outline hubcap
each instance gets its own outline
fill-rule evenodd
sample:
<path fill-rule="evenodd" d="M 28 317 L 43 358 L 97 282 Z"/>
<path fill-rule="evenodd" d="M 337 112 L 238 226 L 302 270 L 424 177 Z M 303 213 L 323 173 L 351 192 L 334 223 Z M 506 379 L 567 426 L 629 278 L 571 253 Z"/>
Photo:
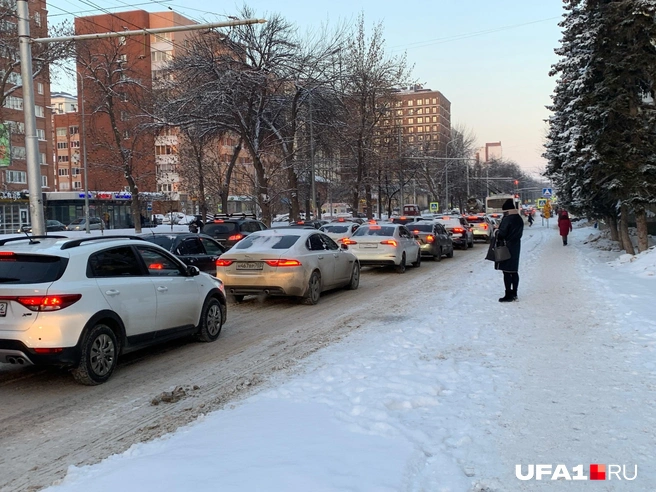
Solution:
<path fill-rule="evenodd" d="M 221 325 L 221 312 L 219 306 L 216 304 L 212 304 L 208 310 L 207 315 L 207 331 L 211 336 L 215 336 L 219 332 Z"/>
<path fill-rule="evenodd" d="M 356 266 L 353 271 L 352 282 L 351 281 L 352 286 L 358 285 L 359 281 L 359 276 L 360 272 L 358 267 Z"/>
<path fill-rule="evenodd" d="M 316 301 L 319 298 L 320 294 L 320 284 L 319 279 L 315 274 L 312 278 L 311 291 L 311 295 L 312 299 Z"/>
<path fill-rule="evenodd" d="M 94 340 L 91 347 L 90 362 L 92 370 L 99 376 L 104 376 L 112 369 L 115 359 L 115 348 L 112 340 L 107 334 L 102 334 Z"/>

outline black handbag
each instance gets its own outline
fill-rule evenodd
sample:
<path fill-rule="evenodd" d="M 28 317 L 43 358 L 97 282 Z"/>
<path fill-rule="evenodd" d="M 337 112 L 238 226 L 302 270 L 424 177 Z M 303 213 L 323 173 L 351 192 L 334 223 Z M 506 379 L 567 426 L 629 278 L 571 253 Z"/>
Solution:
<path fill-rule="evenodd" d="M 501 262 L 507 260 L 511 258 L 511 254 L 507 246 L 505 245 L 496 245 L 494 248 L 494 252 L 495 262 Z"/>

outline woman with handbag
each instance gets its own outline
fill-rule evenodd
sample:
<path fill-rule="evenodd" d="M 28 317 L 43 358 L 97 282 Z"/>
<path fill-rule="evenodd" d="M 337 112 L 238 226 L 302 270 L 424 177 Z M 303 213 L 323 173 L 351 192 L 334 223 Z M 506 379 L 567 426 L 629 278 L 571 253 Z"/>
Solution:
<path fill-rule="evenodd" d="M 523 233 L 524 221 L 515 207 L 515 203 L 512 199 L 508 199 L 503 205 L 504 216 L 500 224 L 497 232 L 495 248 L 495 254 L 498 258 L 495 261 L 495 269 L 503 271 L 504 284 L 505 288 L 505 296 L 499 299 L 499 302 L 509 302 L 517 300 L 517 291 L 519 280 L 518 270 L 521 245 L 521 238 Z M 506 259 L 500 259 L 504 257 L 501 250 L 503 244 L 507 249 L 510 257 Z"/>

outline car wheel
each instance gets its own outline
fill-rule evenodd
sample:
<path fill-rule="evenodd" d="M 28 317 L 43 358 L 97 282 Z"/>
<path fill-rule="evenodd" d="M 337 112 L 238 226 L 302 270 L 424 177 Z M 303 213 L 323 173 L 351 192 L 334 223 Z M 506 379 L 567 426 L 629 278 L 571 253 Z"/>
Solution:
<path fill-rule="evenodd" d="M 304 298 L 304 303 L 308 305 L 316 305 L 319 301 L 320 296 L 321 292 L 321 278 L 319 273 L 316 271 L 311 274 L 308 284 L 308 289 L 306 294 Z"/>
<path fill-rule="evenodd" d="M 453 258 L 454 254 L 454 247 L 452 246 L 449 253 L 446 254 L 446 257 L 449 258 Z"/>
<path fill-rule="evenodd" d="M 355 290 L 359 287 L 360 273 L 360 267 L 358 263 L 356 261 L 353 268 L 352 273 L 349 284 L 347 285 L 347 289 L 350 290 Z"/>
<path fill-rule="evenodd" d="M 474 240 L 472 238 L 471 243 L 470 241 L 467 245 L 467 248 L 473 248 L 474 244 Z"/>
<path fill-rule="evenodd" d="M 233 295 L 232 297 L 235 303 L 241 303 L 243 300 L 245 296 L 243 295 Z"/>
<path fill-rule="evenodd" d="M 201 313 L 201 318 L 197 334 L 197 338 L 201 341 L 206 342 L 211 342 L 216 340 L 219 336 L 222 328 L 223 314 L 221 303 L 215 298 L 213 297 L 206 300 Z"/>
<path fill-rule="evenodd" d="M 439 249 L 438 254 L 433 256 L 433 260 L 437 262 L 440 262 L 442 258 L 442 253 L 443 255 L 442 249 L 440 246 Z"/>
<path fill-rule="evenodd" d="M 405 273 L 406 269 L 406 256 L 405 251 L 402 255 L 401 262 L 400 264 L 396 266 L 396 272 L 399 273 Z"/>
<path fill-rule="evenodd" d="M 417 258 L 415 262 L 412 263 L 413 267 L 418 268 L 416 267 L 420 267 L 421 263 L 421 250 L 418 250 Z"/>
<path fill-rule="evenodd" d="M 91 328 L 83 340 L 81 348 L 81 354 L 78 366 L 72 370 L 72 375 L 77 382 L 86 385 L 97 385 L 106 382 L 112 374 L 117 364 L 118 349 L 118 345 L 116 337 L 110 327 L 102 323 L 98 323 Z"/>

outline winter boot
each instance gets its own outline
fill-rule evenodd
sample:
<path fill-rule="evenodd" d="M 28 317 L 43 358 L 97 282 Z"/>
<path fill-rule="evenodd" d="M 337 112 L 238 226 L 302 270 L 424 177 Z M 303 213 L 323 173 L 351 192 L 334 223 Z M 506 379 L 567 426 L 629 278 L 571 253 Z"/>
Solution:
<path fill-rule="evenodd" d="M 512 302 L 514 299 L 513 294 L 511 290 L 506 290 L 505 292 L 505 296 L 501 298 L 499 298 L 499 302 Z"/>
<path fill-rule="evenodd" d="M 517 301 L 518 299 L 517 295 L 517 291 L 516 290 L 512 290 L 511 293 L 512 299 L 513 301 Z"/>

